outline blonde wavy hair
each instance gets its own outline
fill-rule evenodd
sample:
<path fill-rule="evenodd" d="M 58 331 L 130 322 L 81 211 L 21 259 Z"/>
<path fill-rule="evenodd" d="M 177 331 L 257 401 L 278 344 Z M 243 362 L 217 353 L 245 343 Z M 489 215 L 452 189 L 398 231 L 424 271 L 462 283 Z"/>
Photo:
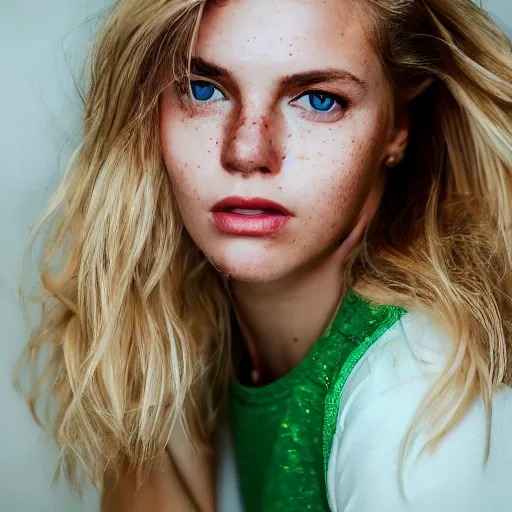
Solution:
<path fill-rule="evenodd" d="M 44 422 L 35 405 L 42 396 L 48 405 L 45 422 L 52 426 L 62 454 L 57 469 L 78 489 L 86 475 L 100 488 L 106 471 L 115 473 L 125 460 L 143 478 L 166 446 L 174 423 L 181 422 L 197 446 L 208 448 L 229 377 L 230 337 L 230 303 L 219 275 L 184 230 L 163 161 L 159 137 L 159 97 L 166 86 L 187 81 L 190 60 L 205 0 L 119 0 L 109 11 L 93 42 L 84 115 L 84 134 L 63 179 L 31 235 L 27 255 L 39 235 L 44 236 L 40 259 L 42 317 L 19 362 L 31 371 L 28 386 L 23 392 L 37 421 Z M 421 405 L 402 448 L 406 450 L 423 423 L 431 430 L 431 447 L 462 417 L 476 393 L 482 393 L 490 416 L 493 393 L 512 376 L 508 355 L 512 331 L 512 246 L 510 233 L 512 186 L 512 43 L 472 0 L 356 0 L 369 16 L 369 33 L 398 99 L 429 79 L 432 85 L 410 104 L 412 130 L 405 160 L 389 173 L 381 207 L 345 271 L 348 284 L 372 301 L 428 310 L 452 329 L 456 345 L 444 372 Z"/>

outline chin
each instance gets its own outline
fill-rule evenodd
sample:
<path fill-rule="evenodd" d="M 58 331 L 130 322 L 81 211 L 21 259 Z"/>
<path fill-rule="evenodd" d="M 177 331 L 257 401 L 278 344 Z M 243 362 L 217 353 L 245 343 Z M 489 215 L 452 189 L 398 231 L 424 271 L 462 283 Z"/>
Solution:
<path fill-rule="evenodd" d="M 263 283 L 277 280 L 287 275 L 292 272 L 294 267 L 291 261 L 286 256 L 278 254 L 273 251 L 263 249 L 263 251 L 244 251 L 232 250 L 228 252 L 222 251 L 214 251 L 208 255 L 210 262 L 223 274 L 236 281 L 255 283 Z"/>

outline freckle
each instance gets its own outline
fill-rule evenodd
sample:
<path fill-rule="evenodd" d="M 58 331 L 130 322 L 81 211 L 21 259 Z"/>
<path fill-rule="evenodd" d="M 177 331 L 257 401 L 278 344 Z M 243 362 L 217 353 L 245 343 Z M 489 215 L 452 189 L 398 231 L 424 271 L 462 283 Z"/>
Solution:
<path fill-rule="evenodd" d="M 220 142 L 216 141 L 216 145 L 220 144 L 218 143 Z"/>
<path fill-rule="evenodd" d="M 298 338 L 294 337 L 293 340 L 294 343 L 298 342 Z"/>
<path fill-rule="evenodd" d="M 291 138 L 292 137 L 292 133 L 289 133 L 288 136 L 288 138 Z"/>
<path fill-rule="evenodd" d="M 286 157 L 286 155 L 283 155 L 281 158 L 283 161 Z"/>
<path fill-rule="evenodd" d="M 252 126 L 256 125 L 257 123 L 253 121 L 252 124 Z"/>
<path fill-rule="evenodd" d="M 310 134 L 312 130 L 308 130 L 307 133 Z"/>
<path fill-rule="evenodd" d="M 279 186 L 278 189 L 281 190 L 284 188 L 281 186 Z"/>
<path fill-rule="evenodd" d="M 288 55 L 292 56 L 294 54 L 291 53 Z"/>

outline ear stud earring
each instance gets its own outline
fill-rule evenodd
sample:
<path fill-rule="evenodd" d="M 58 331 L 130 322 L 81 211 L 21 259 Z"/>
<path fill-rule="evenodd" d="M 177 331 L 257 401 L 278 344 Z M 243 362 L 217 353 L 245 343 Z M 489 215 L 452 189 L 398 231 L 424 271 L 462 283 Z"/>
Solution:
<path fill-rule="evenodd" d="M 390 155 L 385 161 L 385 166 L 389 168 L 393 167 L 398 164 L 399 160 L 398 159 L 395 155 Z"/>

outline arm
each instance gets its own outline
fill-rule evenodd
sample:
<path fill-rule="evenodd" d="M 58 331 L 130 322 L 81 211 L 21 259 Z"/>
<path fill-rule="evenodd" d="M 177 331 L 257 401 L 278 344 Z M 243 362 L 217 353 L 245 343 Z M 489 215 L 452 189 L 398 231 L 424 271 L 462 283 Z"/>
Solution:
<path fill-rule="evenodd" d="M 213 471 L 211 456 L 195 453 L 181 428 L 177 426 L 172 435 L 167 450 L 163 453 L 151 472 L 147 481 L 135 495 L 136 484 L 135 477 L 129 474 L 122 474 L 115 489 L 107 480 L 101 499 L 101 512 L 214 512 Z"/>
<path fill-rule="evenodd" d="M 150 510 L 154 512 L 200 512 L 192 500 L 167 452 L 164 452 L 152 471 L 146 483 L 135 493 L 136 484 L 134 475 L 128 474 L 121 474 L 117 486 L 113 487 L 112 482 L 106 481 L 101 499 L 101 512 L 146 512 Z"/>

